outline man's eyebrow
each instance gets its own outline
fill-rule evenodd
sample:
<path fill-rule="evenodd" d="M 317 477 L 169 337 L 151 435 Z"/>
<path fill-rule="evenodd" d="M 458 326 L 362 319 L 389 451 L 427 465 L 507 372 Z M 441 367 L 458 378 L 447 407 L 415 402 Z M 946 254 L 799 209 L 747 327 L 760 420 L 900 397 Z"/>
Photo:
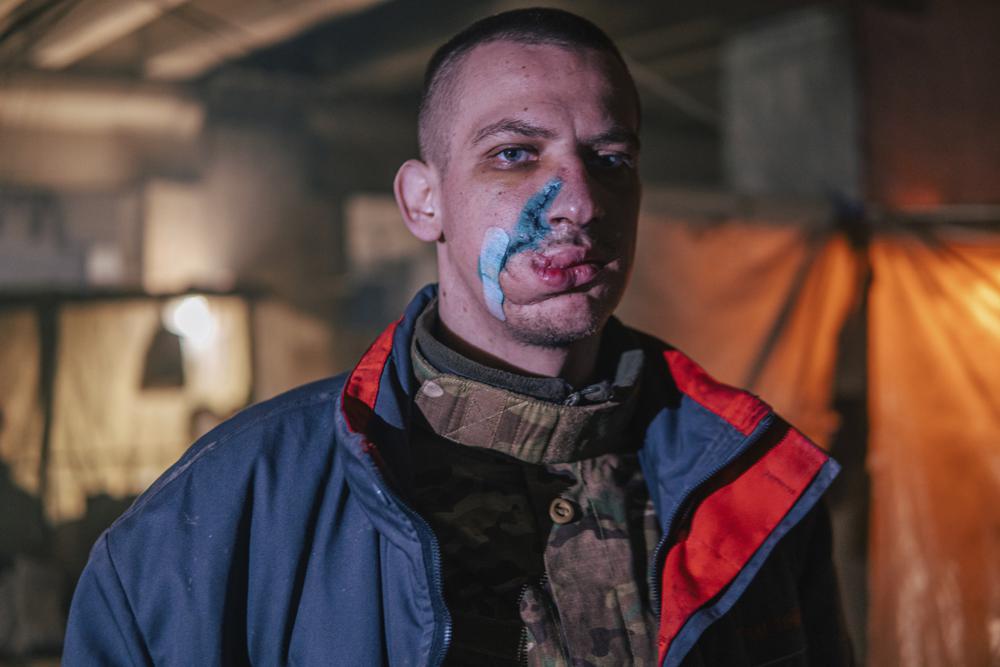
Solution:
<path fill-rule="evenodd" d="M 477 144 L 487 138 L 501 134 L 515 134 L 528 137 L 550 139 L 557 134 L 552 130 L 513 118 L 505 118 L 480 129 L 473 137 L 473 145 Z"/>
<path fill-rule="evenodd" d="M 640 147 L 640 141 L 638 136 L 634 131 L 622 126 L 618 126 L 588 138 L 585 143 L 592 146 L 596 145 L 615 144 L 619 143 L 628 145 L 632 149 L 637 151 Z"/>

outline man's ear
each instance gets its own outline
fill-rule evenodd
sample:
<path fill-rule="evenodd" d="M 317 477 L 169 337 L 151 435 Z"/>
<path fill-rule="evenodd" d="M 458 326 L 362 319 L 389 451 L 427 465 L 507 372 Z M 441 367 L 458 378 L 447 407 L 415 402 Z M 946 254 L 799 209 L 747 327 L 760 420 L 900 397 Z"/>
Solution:
<path fill-rule="evenodd" d="M 437 199 L 437 173 L 431 166 L 419 160 L 411 159 L 403 163 L 397 172 L 394 182 L 394 194 L 405 224 L 414 236 L 423 241 L 430 242 L 438 241 L 442 235 L 442 224 Z"/>

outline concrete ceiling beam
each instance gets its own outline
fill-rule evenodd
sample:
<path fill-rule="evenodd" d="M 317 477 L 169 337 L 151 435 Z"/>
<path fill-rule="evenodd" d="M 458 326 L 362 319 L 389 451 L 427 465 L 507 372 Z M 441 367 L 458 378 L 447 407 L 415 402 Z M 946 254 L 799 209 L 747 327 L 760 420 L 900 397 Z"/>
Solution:
<path fill-rule="evenodd" d="M 226 16 L 226 22 L 213 31 L 164 47 L 145 61 L 144 70 L 148 78 L 162 80 L 184 80 L 196 77 L 227 60 L 290 38 L 300 32 L 322 21 L 338 16 L 366 9 L 385 0 L 285 0 L 281 2 L 248 2 L 238 15 Z M 198 7 L 207 11 L 208 7 Z"/>
<path fill-rule="evenodd" d="M 89 132 L 110 131 L 172 135 L 186 137 L 195 136 L 203 126 L 205 113 L 201 103 L 179 86 L 117 79 L 73 77 L 36 73 L 11 76 L 5 81 L 0 99 L 0 126 Z"/>
<path fill-rule="evenodd" d="M 0 21 L 2 21 L 14 11 L 19 6 L 23 4 L 24 0 L 0 0 Z"/>
<path fill-rule="evenodd" d="M 32 50 L 30 58 L 33 65 L 44 69 L 63 69 L 119 39 L 154 21 L 165 13 L 189 1 L 187 0 L 106 0 L 102 2 L 87 2 L 78 4 L 57 24 L 43 36 Z"/>

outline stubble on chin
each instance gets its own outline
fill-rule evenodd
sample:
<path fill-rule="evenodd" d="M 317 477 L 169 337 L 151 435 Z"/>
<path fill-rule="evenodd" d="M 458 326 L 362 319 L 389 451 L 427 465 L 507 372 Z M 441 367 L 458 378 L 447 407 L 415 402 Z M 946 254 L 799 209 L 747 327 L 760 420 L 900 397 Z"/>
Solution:
<path fill-rule="evenodd" d="M 569 315 L 559 312 L 536 312 L 536 308 L 527 307 L 509 309 L 507 319 L 504 326 L 512 338 L 523 345 L 550 349 L 562 349 L 599 334 L 610 317 L 610 311 L 604 314 L 603 309 L 582 309 Z"/>

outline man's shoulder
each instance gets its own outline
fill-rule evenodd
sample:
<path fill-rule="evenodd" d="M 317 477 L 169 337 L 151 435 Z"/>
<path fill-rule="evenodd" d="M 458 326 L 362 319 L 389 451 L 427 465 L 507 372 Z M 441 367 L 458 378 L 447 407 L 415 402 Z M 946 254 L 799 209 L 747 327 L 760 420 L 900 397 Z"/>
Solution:
<path fill-rule="evenodd" d="M 361 504 L 352 500 L 338 441 L 339 399 L 345 378 L 341 376 L 304 386 L 243 411 L 201 438 L 139 498 L 96 542 L 74 597 L 67 648 L 81 655 L 89 655 L 95 635 L 107 636 L 107 649 L 116 651 L 121 663 L 153 662 L 143 651 L 172 664 L 193 664 L 231 641 L 242 642 L 251 620 L 262 645 L 280 645 L 287 622 L 301 606 L 324 616 L 335 615 L 323 584 L 307 595 L 302 586 L 306 562 L 313 576 L 332 578 L 331 591 L 342 584 L 346 567 L 355 577 L 350 583 L 363 595 L 377 590 L 377 546 L 374 530 Z"/>
<path fill-rule="evenodd" d="M 187 449 L 184 454 L 155 481 L 109 529 L 109 535 L 129 532 L 138 523 L 168 523 L 193 509 L 224 506 L 234 498 L 251 493 L 255 475 L 263 471 L 279 480 L 284 479 L 293 468 L 300 479 L 314 473 L 324 462 L 332 460 L 336 445 L 335 422 L 339 396 L 347 374 L 342 374 L 301 386 L 275 397 L 248 407 L 208 432 Z"/>

